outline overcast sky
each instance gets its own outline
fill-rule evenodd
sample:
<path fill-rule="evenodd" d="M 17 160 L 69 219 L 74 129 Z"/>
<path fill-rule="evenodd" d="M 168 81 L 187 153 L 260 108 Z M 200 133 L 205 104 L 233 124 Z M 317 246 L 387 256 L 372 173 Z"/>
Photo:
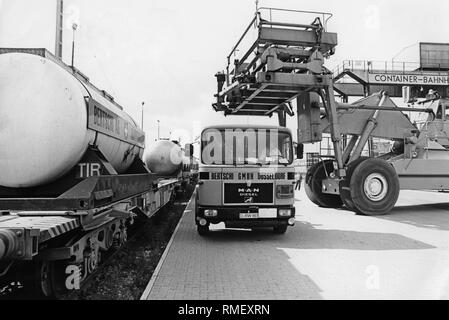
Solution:
<path fill-rule="evenodd" d="M 211 106 L 216 88 L 215 72 L 224 69 L 227 55 L 250 21 L 255 11 L 255 0 L 193 0 L 189 1 L 147 0 L 65 0 L 64 62 L 70 62 L 72 34 L 70 27 L 74 20 L 81 26 L 77 32 L 75 65 L 90 78 L 93 83 L 113 94 L 116 99 L 135 120 L 140 123 L 140 102 L 145 101 L 145 129 L 148 141 L 153 141 L 157 135 L 157 120 L 161 120 L 161 137 L 168 137 L 171 131 L 174 139 L 183 134 L 179 130 L 187 131 L 184 144 L 194 127 L 220 123 L 264 122 L 268 120 L 236 117 L 225 118 L 212 110 Z M 385 0 L 381 1 L 340 0 L 302 1 L 295 0 L 270 1 L 261 0 L 259 6 L 265 6 L 329 12 L 334 14 L 328 25 L 330 31 L 338 33 L 339 41 L 336 55 L 327 62 L 329 69 L 344 60 L 391 60 L 414 61 L 418 61 L 418 42 L 449 42 L 449 27 L 447 20 L 449 1 L 440 0 L 414 1 Z M 44 47 L 54 52 L 56 0 L 0 0 L 0 47 Z M 289 126 L 296 130 L 294 120 L 289 120 Z M 307 17 L 305 23 L 311 22 L 314 17 Z M 274 116 L 268 123 L 276 124 Z"/>

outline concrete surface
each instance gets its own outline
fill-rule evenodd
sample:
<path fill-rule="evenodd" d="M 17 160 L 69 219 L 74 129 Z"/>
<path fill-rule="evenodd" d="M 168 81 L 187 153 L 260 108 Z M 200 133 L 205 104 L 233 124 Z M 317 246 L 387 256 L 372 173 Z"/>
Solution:
<path fill-rule="evenodd" d="M 414 191 L 402 191 L 396 208 L 388 216 L 376 217 L 357 216 L 352 212 L 341 209 L 327 209 L 316 207 L 302 191 L 296 194 L 297 222 L 285 235 L 275 235 L 268 231 L 224 230 L 219 226 L 205 239 L 197 234 L 192 210 L 194 199 L 189 205 L 157 274 L 153 278 L 145 298 L 152 300 L 163 299 L 169 300 L 190 299 L 196 300 L 217 299 L 395 299 L 449 299 L 449 194 Z"/>

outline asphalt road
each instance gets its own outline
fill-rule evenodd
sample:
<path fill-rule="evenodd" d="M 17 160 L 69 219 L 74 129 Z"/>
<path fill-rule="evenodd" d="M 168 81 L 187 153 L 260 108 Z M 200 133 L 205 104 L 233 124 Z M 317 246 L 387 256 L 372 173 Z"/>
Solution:
<path fill-rule="evenodd" d="M 425 299 L 449 299 L 449 194 L 409 191 L 402 191 L 396 208 L 388 216 L 374 217 L 358 216 L 342 209 L 329 209 L 319 208 L 309 201 L 303 191 L 296 193 L 297 223 L 284 235 L 274 235 L 269 231 L 225 230 L 220 226 L 213 227 L 213 232 L 204 239 L 196 233 L 193 211 L 193 201 L 187 208 L 167 255 L 148 289 L 148 295 L 143 299 L 226 299 Z"/>
<path fill-rule="evenodd" d="M 396 207 L 389 215 L 376 217 L 358 216 L 351 212 L 343 210 L 318 208 L 308 200 L 303 192 L 297 194 L 296 205 L 298 212 L 295 236 L 290 243 L 281 248 L 285 253 L 297 272 L 308 277 L 316 286 L 318 295 L 325 299 L 449 299 L 449 194 L 415 191 L 402 191 Z"/>

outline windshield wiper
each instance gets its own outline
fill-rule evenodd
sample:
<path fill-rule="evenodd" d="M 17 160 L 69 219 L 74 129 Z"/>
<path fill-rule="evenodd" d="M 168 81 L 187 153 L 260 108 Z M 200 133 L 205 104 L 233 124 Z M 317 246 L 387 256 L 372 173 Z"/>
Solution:
<path fill-rule="evenodd" d="M 276 154 L 274 154 L 269 156 L 266 158 L 277 157 L 278 159 L 277 164 L 281 165 L 288 166 L 290 162 L 288 158 L 282 155 Z M 286 163 L 282 163 L 278 160 L 285 160 L 288 162 Z M 273 162 L 269 162 L 270 165 Z"/>
<path fill-rule="evenodd" d="M 248 159 L 245 163 L 245 164 L 250 165 L 257 165 L 261 167 L 263 166 L 263 163 L 260 161 L 248 161 Z"/>

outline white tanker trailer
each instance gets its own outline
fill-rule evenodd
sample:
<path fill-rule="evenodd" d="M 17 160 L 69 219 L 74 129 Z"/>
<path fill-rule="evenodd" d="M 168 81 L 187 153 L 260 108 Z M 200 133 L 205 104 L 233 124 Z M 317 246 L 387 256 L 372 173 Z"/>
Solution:
<path fill-rule="evenodd" d="M 193 145 L 187 144 L 183 150 L 178 141 L 162 140 L 158 140 L 147 148 L 144 155 L 144 162 L 151 171 L 153 173 L 163 178 L 174 178 L 179 179 L 175 189 L 177 194 L 185 194 L 188 184 L 196 184 L 198 176 L 198 164 L 193 154 Z"/>
<path fill-rule="evenodd" d="M 53 182 L 71 170 L 80 160 L 90 145 L 96 146 L 118 173 L 124 173 L 129 168 L 136 158 L 142 156 L 144 145 L 144 134 L 135 123 L 106 93 L 102 92 L 86 81 L 80 73 L 69 72 L 51 60 L 40 56 L 22 53 L 7 53 L 0 56 L 0 186 L 15 188 L 35 187 Z"/>
<path fill-rule="evenodd" d="M 161 177 L 151 172 L 142 161 L 145 142 L 144 134 L 111 96 L 92 85 L 87 77 L 61 62 L 44 49 L 0 49 L 0 285 L 23 280 L 15 275 L 32 277 L 38 292 L 48 297 L 66 292 L 67 267 L 76 267 L 80 272 L 80 283 L 97 269 L 102 254 L 125 243 L 127 239 L 127 229 L 130 224 L 149 218 L 171 201 L 182 180 L 179 176 Z M 29 273 L 19 272 L 24 266 L 33 268 Z M 166 152 L 164 147 L 155 152 Z"/>
<path fill-rule="evenodd" d="M 187 158 L 183 154 L 180 145 L 172 141 L 168 140 L 158 140 L 152 145 L 147 150 L 144 155 L 144 161 L 149 169 L 154 173 L 161 176 L 168 176 L 177 175 L 181 170 L 183 164 Z"/>

